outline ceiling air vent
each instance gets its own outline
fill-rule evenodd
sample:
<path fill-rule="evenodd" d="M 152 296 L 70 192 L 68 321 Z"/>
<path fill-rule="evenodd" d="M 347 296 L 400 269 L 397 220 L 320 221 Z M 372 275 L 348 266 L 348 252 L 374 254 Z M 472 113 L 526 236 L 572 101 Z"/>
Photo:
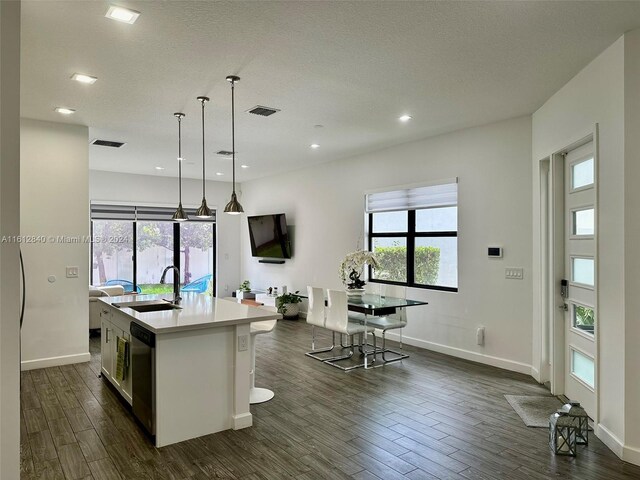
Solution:
<path fill-rule="evenodd" d="M 277 109 L 258 105 L 248 110 L 247 112 L 253 114 L 267 117 L 280 111 L 279 109 Z"/>
<path fill-rule="evenodd" d="M 217 152 L 216 153 L 216 154 L 221 156 L 228 157 L 232 156 L 232 151 L 221 150 Z"/>
<path fill-rule="evenodd" d="M 96 139 L 91 142 L 91 145 L 104 146 L 106 147 L 119 148 L 126 144 L 123 142 L 104 140 L 98 139 Z"/>

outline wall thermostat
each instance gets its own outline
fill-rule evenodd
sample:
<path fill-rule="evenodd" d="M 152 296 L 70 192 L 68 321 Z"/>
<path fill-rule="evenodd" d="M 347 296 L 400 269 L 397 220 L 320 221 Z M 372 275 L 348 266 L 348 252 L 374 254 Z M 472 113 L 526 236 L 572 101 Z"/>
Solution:
<path fill-rule="evenodd" d="M 499 258 L 503 257 L 503 251 L 502 247 L 488 247 L 488 256 L 491 257 L 495 258 Z"/>

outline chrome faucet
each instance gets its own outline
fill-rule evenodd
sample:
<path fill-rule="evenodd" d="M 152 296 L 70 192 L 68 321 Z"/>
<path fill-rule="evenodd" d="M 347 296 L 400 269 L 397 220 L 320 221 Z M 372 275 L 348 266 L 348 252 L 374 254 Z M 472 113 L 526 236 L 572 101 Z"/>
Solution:
<path fill-rule="evenodd" d="M 169 270 L 172 269 L 174 270 L 173 294 L 174 294 L 173 302 L 172 303 L 176 305 L 179 305 L 182 299 L 180 295 L 180 288 L 179 284 L 180 274 L 179 268 L 173 265 L 169 265 L 163 270 L 160 281 L 161 284 L 165 284 L 166 275 Z"/>

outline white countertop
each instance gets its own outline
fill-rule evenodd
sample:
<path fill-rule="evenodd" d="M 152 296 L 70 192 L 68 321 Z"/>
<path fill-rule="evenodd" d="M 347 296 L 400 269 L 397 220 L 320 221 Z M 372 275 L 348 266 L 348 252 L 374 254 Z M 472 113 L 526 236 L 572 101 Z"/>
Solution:
<path fill-rule="evenodd" d="M 126 307 L 117 308 L 138 324 L 157 334 L 170 333 L 181 331 L 195 330 L 277 319 L 281 319 L 282 315 L 268 310 L 196 293 L 186 293 L 182 295 L 181 309 L 141 313 Z M 171 299 L 172 294 L 153 295 L 127 295 L 112 297 L 100 297 L 100 301 L 110 305 L 151 300 Z"/>

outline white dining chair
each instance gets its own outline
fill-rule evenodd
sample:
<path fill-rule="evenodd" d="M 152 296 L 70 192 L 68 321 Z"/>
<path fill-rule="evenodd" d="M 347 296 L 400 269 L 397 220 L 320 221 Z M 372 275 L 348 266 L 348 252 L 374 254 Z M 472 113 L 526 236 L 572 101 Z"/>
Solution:
<path fill-rule="evenodd" d="M 328 290 L 328 307 L 326 311 L 326 315 L 325 328 L 335 333 L 342 334 L 349 336 L 351 340 L 348 354 L 325 359 L 323 362 L 346 371 L 365 366 L 365 363 L 355 365 L 345 366 L 339 365 L 335 362 L 353 357 L 354 335 L 362 335 L 366 344 L 366 333 L 372 333 L 373 337 L 373 353 L 376 349 L 376 341 L 374 328 L 369 326 L 365 327 L 360 321 L 360 318 L 349 317 L 347 296 L 345 290 Z M 368 354 L 365 349 L 365 355 Z"/>
<path fill-rule="evenodd" d="M 274 329 L 277 323 L 277 320 L 264 320 L 266 321 L 252 322 L 250 325 L 251 356 L 250 361 L 251 368 L 250 373 L 250 404 L 256 404 L 263 403 L 272 399 L 275 394 L 271 389 L 256 387 L 255 382 L 256 347 L 256 335 L 270 333 Z M 275 312 L 277 311 L 276 307 L 260 305 L 259 308 Z M 247 302 L 241 302 L 243 303 L 250 304 Z"/>
<path fill-rule="evenodd" d="M 386 331 L 400 328 L 399 337 L 399 342 L 400 350 L 402 350 L 402 329 L 407 325 L 406 308 L 398 308 L 396 313 L 378 317 L 369 317 L 366 325 L 374 327 L 382 332 L 382 349 L 376 353 L 381 353 L 383 362 L 386 363 L 398 361 L 409 357 L 405 353 L 386 348 Z M 390 297 L 406 299 L 406 287 L 395 285 L 384 285 L 379 284 L 380 288 L 377 294 L 381 296 L 381 300 L 385 297 Z M 387 360 L 386 353 L 392 353 L 396 356 L 391 359 Z M 375 292 L 375 287 L 371 287 L 371 293 Z"/>
<path fill-rule="evenodd" d="M 315 339 L 316 327 L 321 328 L 325 328 L 325 322 L 326 318 L 324 290 L 322 288 L 307 286 L 308 304 L 308 308 L 306 322 L 312 326 L 312 340 L 311 344 L 312 348 L 311 352 L 306 352 L 305 355 L 321 361 L 325 360 L 317 355 L 319 353 L 324 353 L 332 351 L 335 346 L 335 332 L 332 332 L 332 343 L 330 347 L 315 350 Z"/>

